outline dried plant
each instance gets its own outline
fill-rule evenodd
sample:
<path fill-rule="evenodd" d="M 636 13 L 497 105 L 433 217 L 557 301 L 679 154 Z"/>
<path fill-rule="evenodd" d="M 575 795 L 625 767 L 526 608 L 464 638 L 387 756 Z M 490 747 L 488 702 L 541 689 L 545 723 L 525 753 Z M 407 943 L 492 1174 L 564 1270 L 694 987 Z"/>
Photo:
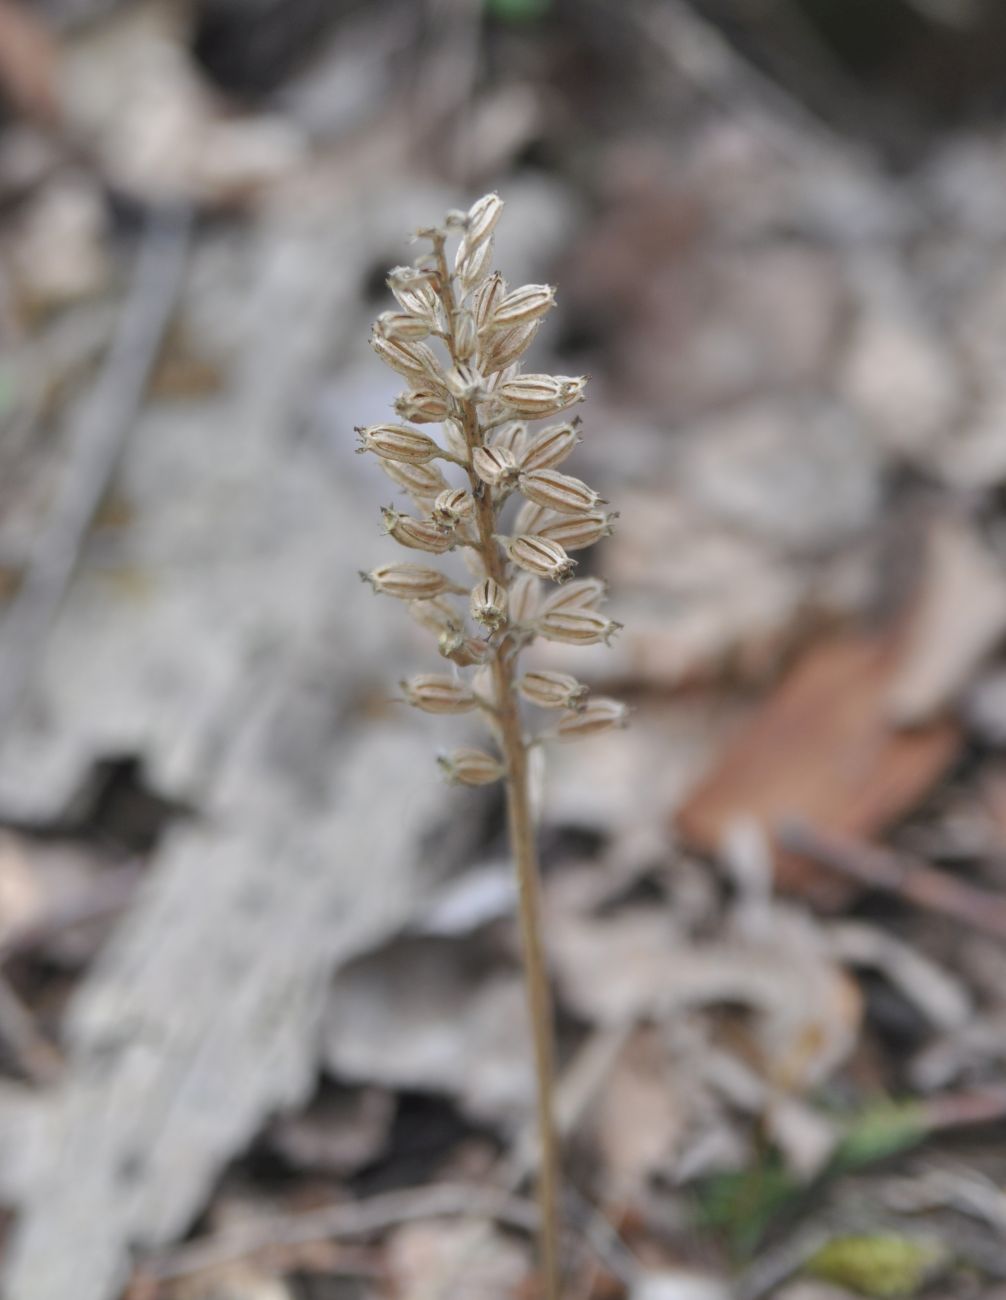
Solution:
<path fill-rule="evenodd" d="M 372 339 L 374 350 L 409 383 L 394 407 L 402 421 L 359 429 L 360 450 L 375 453 L 383 470 L 413 500 L 417 514 L 384 509 L 385 531 L 405 548 L 436 555 L 458 548 L 475 582 L 461 585 L 428 564 L 390 563 L 363 575 L 377 591 L 404 600 L 411 615 L 436 635 L 440 654 L 453 665 L 448 672 L 420 674 L 401 684 L 406 701 L 429 714 L 481 713 L 492 735 L 493 751 L 463 747 L 439 760 L 450 780 L 470 786 L 505 781 L 510 838 L 517 872 L 524 967 L 534 1042 L 540 1148 L 539 1193 L 544 1291 L 549 1300 L 559 1300 L 558 1155 L 553 1119 L 552 1013 L 541 936 L 538 871 L 528 784 L 529 751 L 547 740 L 569 741 L 625 723 L 626 709 L 617 700 L 589 697 L 587 688 L 566 673 L 518 669 L 521 652 L 537 638 L 580 645 L 608 641 L 619 626 L 598 611 L 606 590 L 597 578 L 573 579 L 576 563 L 569 553 L 591 545 L 610 533 L 613 518 L 594 489 L 558 470 L 579 440 L 578 418 L 532 431 L 527 424 L 556 416 L 583 400 L 585 378 L 521 373 L 520 359 L 555 301 L 552 287 L 535 284 L 509 291 L 503 276 L 491 270 L 494 231 L 504 204 L 491 193 L 464 212 L 450 212 L 442 227 L 423 228 L 416 236 L 432 246 L 410 266 L 392 269 L 387 281 L 399 307 L 378 317 Z M 552 711 L 556 719 L 534 736 L 527 731 L 526 706 Z M 514 495 L 524 498 L 505 528 L 503 518 Z M 441 442 L 412 426 L 441 425 Z M 459 240 L 450 270 L 446 244 L 455 235 Z M 463 484 L 454 486 L 443 472 L 452 465 Z M 467 598 L 465 609 L 453 597 Z"/>

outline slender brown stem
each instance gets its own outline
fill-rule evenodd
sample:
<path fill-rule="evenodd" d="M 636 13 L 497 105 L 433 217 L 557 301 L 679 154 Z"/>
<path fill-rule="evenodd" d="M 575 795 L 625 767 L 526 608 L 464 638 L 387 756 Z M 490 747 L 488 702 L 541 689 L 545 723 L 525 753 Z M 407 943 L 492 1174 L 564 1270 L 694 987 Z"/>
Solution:
<path fill-rule="evenodd" d="M 538 857 L 528 789 L 528 753 L 513 685 L 518 651 L 498 643 L 492 664 L 498 734 L 506 770 L 508 826 L 517 877 L 524 980 L 533 1040 L 540 1161 L 537 1184 L 543 1300 L 560 1300 L 559 1221 L 559 1191 L 560 1167 L 554 1103 L 554 1018 L 543 944 Z M 474 499 L 479 552 L 487 575 L 506 587 L 509 566 L 495 537 L 497 525 L 493 494 L 468 465 L 466 469 Z M 448 322 L 446 343 L 452 355 L 455 313 L 453 290 L 441 242 L 434 244 L 442 298 Z M 475 402 L 465 401 L 458 404 L 468 449 L 480 444 L 482 436 Z"/>

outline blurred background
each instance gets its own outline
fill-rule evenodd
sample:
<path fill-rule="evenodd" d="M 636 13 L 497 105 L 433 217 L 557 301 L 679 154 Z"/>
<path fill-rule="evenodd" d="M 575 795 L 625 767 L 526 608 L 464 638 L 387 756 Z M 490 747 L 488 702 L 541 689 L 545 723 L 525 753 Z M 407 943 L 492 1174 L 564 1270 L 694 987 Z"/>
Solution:
<path fill-rule="evenodd" d="M 569 1300 L 735 1300 L 1006 1296 L 1006 660 L 1006 7 L 981 0 L 1 0 L 0 42 L 0 1263 L 9 1300 L 307 1300 L 534 1298 L 530 1067 L 499 792 L 446 790 L 433 755 L 462 736 L 390 702 L 401 674 L 438 668 L 426 635 L 359 582 L 358 571 L 395 558 L 379 529 L 390 486 L 371 458 L 354 456 L 353 426 L 384 419 L 400 385 L 366 346 L 389 268 L 413 258 L 407 234 L 493 188 L 506 200 L 495 260 L 509 280 L 556 283 L 559 304 L 535 342 L 531 369 L 591 374 L 582 443 L 569 465 L 620 511 L 617 533 L 583 561 L 608 581 L 622 632 L 611 649 L 549 647 L 538 659 L 631 701 L 633 726 L 554 753 L 539 793 L 549 948 L 558 1004 Z"/>

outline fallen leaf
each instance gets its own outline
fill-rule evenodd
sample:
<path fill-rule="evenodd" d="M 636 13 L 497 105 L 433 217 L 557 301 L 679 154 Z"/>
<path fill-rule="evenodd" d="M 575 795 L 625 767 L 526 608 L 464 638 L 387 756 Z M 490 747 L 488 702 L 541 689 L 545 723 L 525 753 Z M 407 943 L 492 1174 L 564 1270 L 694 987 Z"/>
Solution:
<path fill-rule="evenodd" d="M 891 687 L 901 665 L 897 638 L 850 635 L 816 645 L 807 652 L 728 745 L 717 763 L 688 799 L 676 818 L 676 828 L 686 843 L 706 853 L 717 855 L 732 824 L 742 817 L 757 822 L 770 837 L 782 821 L 796 816 L 821 829 L 871 838 L 912 809 L 954 761 L 962 741 L 960 727 L 949 719 L 907 732 L 893 729 L 886 714 Z M 836 905 L 857 891 L 855 886 L 792 854 L 775 851 L 775 869 L 778 888 L 804 894 L 823 905 Z"/>
<path fill-rule="evenodd" d="M 632 1192 L 665 1163 L 680 1133 L 685 1111 L 676 1094 L 674 1073 L 667 1044 L 658 1030 L 642 1027 L 634 1033 L 623 1049 L 600 1094 L 593 1119 L 594 1136 L 613 1186 L 609 1191 L 609 1200 Z"/>
<path fill-rule="evenodd" d="M 471 1297 L 503 1297 L 515 1295 L 530 1266 L 522 1248 L 497 1230 L 478 1222 L 417 1222 L 400 1227 L 390 1237 L 385 1255 L 392 1294 L 397 1300 L 465 1300 Z"/>

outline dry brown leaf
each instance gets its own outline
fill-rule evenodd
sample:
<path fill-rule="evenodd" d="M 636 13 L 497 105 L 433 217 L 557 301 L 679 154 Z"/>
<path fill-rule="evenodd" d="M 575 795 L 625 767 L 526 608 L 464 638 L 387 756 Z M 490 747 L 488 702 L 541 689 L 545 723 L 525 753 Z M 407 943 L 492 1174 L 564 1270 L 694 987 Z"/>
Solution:
<path fill-rule="evenodd" d="M 935 521 L 928 537 L 926 567 L 921 589 L 907 630 L 902 662 L 889 689 L 890 714 L 899 725 L 915 726 L 928 721 L 959 697 L 977 670 L 1006 632 L 1006 576 L 989 554 L 970 525 L 962 519 L 946 518 Z"/>
<path fill-rule="evenodd" d="M 756 821 L 771 837 L 781 821 L 796 816 L 821 829 L 870 838 L 911 810 L 955 759 L 962 741 L 960 727 L 949 719 L 910 732 L 894 730 L 886 718 L 891 686 L 902 664 L 895 637 L 846 636 L 822 643 L 809 650 L 728 746 L 718 762 L 691 795 L 676 818 L 677 829 L 687 843 L 709 854 L 718 853 L 731 826 L 741 818 Z M 856 887 L 791 854 L 775 852 L 776 882 L 780 888 L 805 894 L 824 904 L 836 904 L 849 897 Z"/>
<path fill-rule="evenodd" d="M 390 1236 L 386 1256 L 392 1295 L 398 1300 L 466 1300 L 470 1297 L 504 1297 L 514 1295 L 528 1272 L 529 1263 L 521 1247 L 513 1240 L 479 1222 L 438 1222 L 414 1222 L 398 1229 Z M 459 1276 L 459 1260 L 465 1261 Z"/>
<path fill-rule="evenodd" d="M 599 1097 L 594 1120 L 594 1133 L 608 1174 L 613 1184 L 609 1193 L 614 1198 L 633 1191 L 664 1163 L 679 1136 L 685 1112 L 675 1092 L 675 1077 L 666 1043 L 660 1032 L 652 1028 L 640 1028 L 627 1042 Z"/>

